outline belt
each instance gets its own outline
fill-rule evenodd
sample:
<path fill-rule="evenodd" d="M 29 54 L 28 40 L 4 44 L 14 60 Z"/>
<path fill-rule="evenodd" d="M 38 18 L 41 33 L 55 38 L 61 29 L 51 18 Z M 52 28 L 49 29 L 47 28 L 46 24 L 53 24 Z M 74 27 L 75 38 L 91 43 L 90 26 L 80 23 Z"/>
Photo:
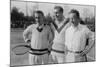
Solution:
<path fill-rule="evenodd" d="M 31 48 L 31 52 L 30 50 L 29 53 L 35 55 L 39 55 L 50 54 L 50 50 L 49 52 L 48 48 L 42 49 L 35 49 Z"/>
<path fill-rule="evenodd" d="M 42 52 L 43 51 L 47 51 L 48 49 L 49 48 L 41 49 L 35 49 L 31 48 L 31 51 L 38 51 Z"/>
<path fill-rule="evenodd" d="M 52 51 L 59 53 L 66 53 L 64 51 L 56 50 L 57 49 L 52 49 Z"/>
<path fill-rule="evenodd" d="M 66 50 L 71 53 L 76 53 L 78 54 L 84 51 L 76 51 Z"/>

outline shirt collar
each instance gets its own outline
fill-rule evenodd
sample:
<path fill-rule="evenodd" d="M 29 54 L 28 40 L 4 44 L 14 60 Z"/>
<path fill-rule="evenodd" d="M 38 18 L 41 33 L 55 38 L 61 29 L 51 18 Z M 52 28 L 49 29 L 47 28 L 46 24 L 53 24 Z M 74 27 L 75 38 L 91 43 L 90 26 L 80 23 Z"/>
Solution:
<path fill-rule="evenodd" d="M 81 28 L 81 24 L 80 23 L 76 26 L 78 27 L 74 27 L 72 23 L 72 26 L 73 28 L 77 30 L 79 30 Z"/>

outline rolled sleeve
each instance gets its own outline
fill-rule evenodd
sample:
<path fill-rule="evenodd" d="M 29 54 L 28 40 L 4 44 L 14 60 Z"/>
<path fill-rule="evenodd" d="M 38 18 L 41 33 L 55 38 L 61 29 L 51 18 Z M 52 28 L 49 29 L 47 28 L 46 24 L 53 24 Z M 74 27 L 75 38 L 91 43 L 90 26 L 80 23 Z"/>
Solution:
<path fill-rule="evenodd" d="M 93 32 L 89 30 L 88 29 L 87 34 L 89 39 L 91 40 L 95 40 L 95 32 Z"/>
<path fill-rule="evenodd" d="M 88 29 L 86 31 L 87 38 L 89 39 L 89 43 L 88 44 L 83 52 L 86 54 L 89 52 L 94 45 L 95 41 L 95 33 Z"/>

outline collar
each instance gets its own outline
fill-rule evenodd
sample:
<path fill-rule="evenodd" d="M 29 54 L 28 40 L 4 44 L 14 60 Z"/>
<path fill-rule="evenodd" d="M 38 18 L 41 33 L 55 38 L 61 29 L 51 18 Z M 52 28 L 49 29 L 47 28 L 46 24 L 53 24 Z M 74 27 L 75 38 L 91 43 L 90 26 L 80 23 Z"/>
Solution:
<path fill-rule="evenodd" d="M 72 23 L 72 27 L 77 30 L 80 30 L 81 26 L 80 22 L 75 28 Z"/>

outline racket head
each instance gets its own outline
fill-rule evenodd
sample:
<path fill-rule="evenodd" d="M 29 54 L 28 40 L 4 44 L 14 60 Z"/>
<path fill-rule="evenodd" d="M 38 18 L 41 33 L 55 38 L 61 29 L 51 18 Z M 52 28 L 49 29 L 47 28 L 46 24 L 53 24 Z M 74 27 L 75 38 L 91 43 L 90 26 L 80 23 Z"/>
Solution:
<path fill-rule="evenodd" d="M 31 46 L 25 45 L 20 45 L 13 47 L 12 50 L 13 51 L 15 55 L 23 55 L 27 53 L 28 51 L 29 53 L 30 47 Z"/>

